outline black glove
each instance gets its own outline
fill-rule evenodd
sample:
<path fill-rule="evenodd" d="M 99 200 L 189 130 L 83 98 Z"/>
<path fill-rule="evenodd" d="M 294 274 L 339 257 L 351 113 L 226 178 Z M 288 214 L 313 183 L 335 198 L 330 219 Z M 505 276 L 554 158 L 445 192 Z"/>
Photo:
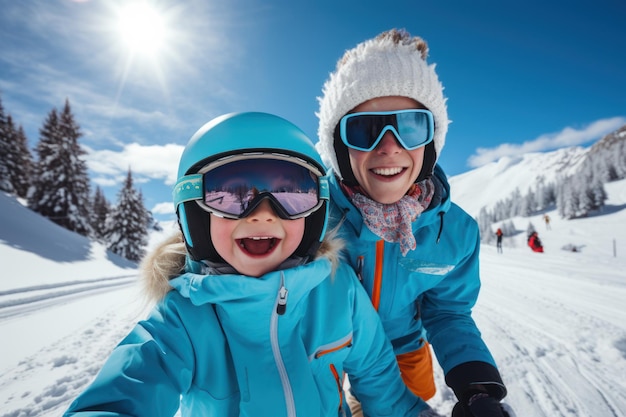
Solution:
<path fill-rule="evenodd" d="M 456 404 L 452 412 L 452 417 L 515 417 L 509 406 L 504 406 L 499 400 L 484 393 L 474 394 L 469 400 L 468 403 L 464 408 L 460 402 Z"/>

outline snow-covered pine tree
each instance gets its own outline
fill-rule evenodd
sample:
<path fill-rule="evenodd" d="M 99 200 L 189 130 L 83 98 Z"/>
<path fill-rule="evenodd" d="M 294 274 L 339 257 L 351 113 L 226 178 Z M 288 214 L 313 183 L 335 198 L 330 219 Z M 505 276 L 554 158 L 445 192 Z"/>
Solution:
<path fill-rule="evenodd" d="M 53 209 L 53 195 L 56 194 L 56 180 L 53 169 L 55 165 L 61 166 L 61 163 L 56 164 L 58 149 L 60 145 L 57 109 L 53 108 L 48 114 L 46 119 L 39 131 L 40 137 L 35 150 L 37 156 L 37 160 L 33 167 L 33 179 L 28 192 L 28 206 L 33 210 L 49 218 L 56 215 Z M 49 191 L 55 189 L 55 193 L 51 196 Z"/>
<path fill-rule="evenodd" d="M 504 236 L 513 236 L 517 231 L 515 226 L 512 220 L 509 219 L 502 224 L 501 228 Z"/>
<path fill-rule="evenodd" d="M 558 207 L 559 213 L 564 219 L 573 219 L 579 215 L 579 194 L 578 190 L 581 188 L 580 184 L 575 184 L 575 177 L 565 177 L 560 184 L 560 206 Z"/>
<path fill-rule="evenodd" d="M 60 130 L 65 142 L 72 148 L 70 155 L 72 160 L 69 166 L 71 176 L 68 181 L 70 202 L 68 215 L 69 229 L 86 236 L 91 235 L 91 227 L 89 221 L 89 214 L 91 210 L 90 181 L 87 164 L 84 157 L 87 153 L 80 145 L 78 141 L 82 134 L 71 110 L 69 100 L 66 99 L 63 111 L 60 115 Z"/>
<path fill-rule="evenodd" d="M 511 198 L 512 200 L 512 210 L 509 216 L 507 217 L 512 217 L 520 215 L 522 215 L 523 211 L 523 205 L 524 203 L 520 189 L 516 187 L 512 194 Z"/>
<path fill-rule="evenodd" d="M 626 130 L 621 137 L 625 138 L 618 144 L 616 152 L 615 151 L 613 155 L 613 161 L 619 178 L 626 178 Z"/>
<path fill-rule="evenodd" d="M 148 213 L 144 206 L 141 195 L 134 187 L 130 168 L 127 177 L 121 190 L 118 195 L 118 201 L 116 206 L 111 210 L 106 222 L 106 229 L 105 234 L 109 250 L 129 260 L 136 262 L 140 261 L 144 255 L 148 237 L 147 228 Z"/>
<path fill-rule="evenodd" d="M 482 243 L 492 243 L 495 239 L 494 233 L 491 228 L 494 222 L 494 218 L 493 214 L 488 211 L 485 207 L 482 207 L 479 213 L 477 220 L 478 225 L 479 229 L 480 239 Z"/>
<path fill-rule="evenodd" d="M 0 190 L 10 193 L 14 193 L 15 191 L 11 178 L 11 174 L 9 166 L 10 164 L 9 158 L 5 157 L 10 151 L 11 143 L 10 132 L 8 132 L 8 127 L 7 120 L 2 103 L 0 98 L 0 155 L 3 155 L 0 159 Z"/>
<path fill-rule="evenodd" d="M 90 234 L 89 214 L 90 206 L 89 181 L 86 163 L 81 157 L 87 153 L 78 145 L 78 140 L 82 134 L 78 125 L 75 121 L 69 104 L 67 99 L 60 117 L 55 108 L 50 112 L 40 131 L 40 140 L 36 148 L 38 160 L 35 166 L 35 174 L 28 195 L 28 204 L 30 208 L 48 218 L 61 226 L 85 236 Z"/>
<path fill-rule="evenodd" d="M 92 230 L 92 235 L 97 241 L 105 242 L 106 230 L 106 220 L 111 210 L 111 206 L 100 187 L 96 186 L 92 201 L 90 216 L 90 222 Z"/>
<path fill-rule="evenodd" d="M 519 209 L 520 210 L 518 214 L 521 216 L 526 217 L 530 216 L 535 210 L 536 206 L 535 197 L 535 193 L 529 187 L 528 193 L 521 198 Z"/>
<path fill-rule="evenodd" d="M 31 179 L 32 168 L 33 162 L 26 135 L 22 126 L 20 125 L 16 131 L 14 130 L 14 138 L 13 145 L 11 148 L 11 152 L 6 158 L 11 160 L 10 171 L 11 179 L 17 196 L 24 198 L 26 198 Z M 12 125 L 12 121 L 8 124 Z M 13 127 L 9 129 L 14 129 Z"/>
<path fill-rule="evenodd" d="M 593 203 L 593 209 L 599 209 L 604 207 L 605 203 L 608 198 L 608 196 L 604 186 L 604 182 L 596 176 L 590 185 L 590 192 Z"/>

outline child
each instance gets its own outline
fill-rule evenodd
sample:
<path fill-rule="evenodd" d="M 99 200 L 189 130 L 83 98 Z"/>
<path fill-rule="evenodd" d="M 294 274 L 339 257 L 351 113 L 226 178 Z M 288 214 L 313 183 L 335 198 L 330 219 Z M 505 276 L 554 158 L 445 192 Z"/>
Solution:
<path fill-rule="evenodd" d="M 346 242 L 347 260 L 356 271 L 380 316 L 386 333 L 393 345 L 404 381 L 414 393 L 427 400 L 435 394 L 430 343 L 445 374 L 446 382 L 459 398 L 454 415 L 503 417 L 500 401 L 507 393 L 495 363 L 471 315 L 480 288 L 479 269 L 479 236 L 476 222 L 452 201 L 445 173 L 436 163 L 444 144 L 449 121 L 442 86 L 432 65 L 426 63 L 428 48 L 422 39 L 399 30 L 391 30 L 347 50 L 324 85 L 319 111 L 318 149 L 324 162 L 331 169 L 331 225 L 340 224 L 340 235 Z"/>
<path fill-rule="evenodd" d="M 180 160 L 177 183 L 173 192 L 178 219 L 184 238 L 177 236 L 162 244 L 143 263 L 149 293 L 159 302 L 148 319 L 139 323 L 114 351 L 91 386 L 74 401 L 65 415 L 120 415 L 173 416 L 180 406 L 182 416 L 349 416 L 341 389 L 344 372 L 352 374 L 352 384 L 369 416 L 434 416 L 438 415 L 404 386 L 390 345 L 367 296 L 350 267 L 338 263 L 338 240 L 325 237 L 328 203 L 328 177 L 311 141 L 294 125 L 281 118 L 263 113 L 241 113 L 221 116 L 202 127 L 189 141 Z"/>

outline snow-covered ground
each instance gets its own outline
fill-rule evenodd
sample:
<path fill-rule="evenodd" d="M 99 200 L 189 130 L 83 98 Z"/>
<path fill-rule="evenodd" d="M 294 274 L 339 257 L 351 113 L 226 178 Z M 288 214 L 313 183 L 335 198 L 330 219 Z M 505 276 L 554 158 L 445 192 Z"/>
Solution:
<path fill-rule="evenodd" d="M 483 246 L 481 252 L 483 287 L 474 315 L 496 359 L 509 391 L 507 401 L 521 417 L 569 417 L 626 416 L 626 180 L 606 185 L 609 200 L 602 213 L 583 219 L 564 221 L 550 211 L 552 229 L 547 231 L 540 217 L 514 219 L 518 234 L 504 238 L 504 254 L 498 254 L 493 246 Z M 146 311 L 136 281 L 137 267 L 108 253 L 99 245 L 70 233 L 31 213 L 11 197 L 0 194 L 0 256 L 3 271 L 0 280 L 0 417 L 58 416 L 93 377 L 111 350 Z M 444 414 L 449 413 L 454 403 L 453 393 L 445 386 L 441 372 L 437 369 L 438 393 L 430 403 Z M 543 254 L 531 252 L 525 243 L 525 231 L 529 221 L 534 224 L 546 248 Z M 568 244 L 582 248 L 579 252 L 561 250 Z"/>

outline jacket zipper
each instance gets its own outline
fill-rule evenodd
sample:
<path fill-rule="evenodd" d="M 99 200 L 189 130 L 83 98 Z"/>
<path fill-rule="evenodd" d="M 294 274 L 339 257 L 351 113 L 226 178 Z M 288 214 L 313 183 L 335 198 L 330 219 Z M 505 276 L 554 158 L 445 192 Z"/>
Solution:
<path fill-rule="evenodd" d="M 283 283 L 281 281 L 281 286 L 279 290 L 277 303 L 276 312 L 279 316 L 284 314 L 286 310 L 287 302 L 288 291 L 285 287 Z"/>
<path fill-rule="evenodd" d="M 287 296 L 288 292 L 284 284 L 284 276 L 281 270 L 281 281 L 275 304 L 275 308 L 272 313 L 270 325 L 270 336 L 272 352 L 280 377 L 285 398 L 287 415 L 289 417 L 296 417 L 295 402 L 293 396 L 293 392 L 288 377 L 285 365 L 281 355 L 278 337 L 278 316 L 284 314 L 286 308 Z"/>
<path fill-rule="evenodd" d="M 323 349 L 315 353 L 314 358 L 317 359 L 327 354 L 337 351 L 346 347 L 350 347 L 352 344 L 352 337 L 349 337 L 349 339 L 342 343 L 338 345 L 331 347 L 327 349 Z"/>
<path fill-rule="evenodd" d="M 340 378 L 339 374 L 337 371 L 335 366 L 331 363 L 329 366 L 332 373 L 335 379 L 336 384 L 337 384 L 339 399 L 339 404 L 338 411 L 339 415 L 345 416 L 345 412 L 343 406 L 343 397 L 342 378 Z"/>

